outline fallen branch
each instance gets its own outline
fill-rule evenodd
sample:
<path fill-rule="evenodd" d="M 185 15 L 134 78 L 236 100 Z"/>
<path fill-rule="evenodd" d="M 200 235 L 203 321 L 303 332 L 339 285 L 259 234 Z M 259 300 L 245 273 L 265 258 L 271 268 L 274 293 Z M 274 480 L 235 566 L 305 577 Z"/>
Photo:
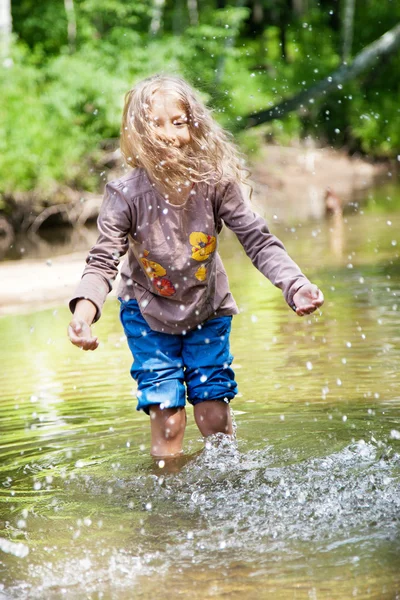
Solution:
<path fill-rule="evenodd" d="M 66 204 L 58 204 L 46 208 L 35 218 L 28 228 L 30 232 L 36 233 L 43 223 L 51 216 L 58 214 L 65 213 L 69 222 L 70 220 L 70 207 Z"/>
<path fill-rule="evenodd" d="M 364 48 L 354 59 L 350 65 L 344 64 L 332 74 L 306 90 L 302 91 L 289 99 L 283 101 L 269 109 L 264 110 L 243 117 L 236 127 L 237 130 L 247 129 L 280 118 L 293 111 L 303 108 L 306 103 L 313 103 L 317 98 L 330 92 L 337 88 L 344 83 L 355 78 L 364 71 L 371 68 L 378 60 L 384 56 L 394 52 L 400 45 L 400 22 L 394 28 L 387 32 L 377 40 Z"/>
<path fill-rule="evenodd" d="M 46 208 L 36 216 L 30 224 L 29 223 L 28 231 L 35 234 L 48 218 L 54 215 L 58 215 L 63 214 L 67 222 L 72 226 L 82 226 L 90 219 L 96 218 L 99 212 L 102 200 L 101 196 L 94 195 L 90 194 L 89 198 L 83 201 L 80 199 L 72 203 L 64 204 L 57 204 Z"/>

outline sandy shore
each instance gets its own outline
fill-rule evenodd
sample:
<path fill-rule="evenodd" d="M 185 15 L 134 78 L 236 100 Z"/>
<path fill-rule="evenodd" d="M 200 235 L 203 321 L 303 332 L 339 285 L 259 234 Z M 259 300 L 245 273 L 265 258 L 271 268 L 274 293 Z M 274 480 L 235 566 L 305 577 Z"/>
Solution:
<path fill-rule="evenodd" d="M 318 149 L 311 146 L 291 147 L 266 146 L 253 168 L 252 177 L 254 184 L 253 202 L 256 210 L 269 217 L 276 214 L 281 221 L 305 221 L 309 219 L 321 219 L 324 215 L 324 198 L 326 190 L 330 188 L 346 203 L 361 191 L 369 188 L 378 178 L 383 176 L 386 170 L 385 165 L 374 165 L 360 159 L 351 159 L 345 153 L 326 149 Z M 0 263 L 0 315 L 5 315 L 36 310 L 66 303 L 73 292 L 81 276 L 86 252 L 82 252 L 50 259 L 11 261 Z"/>
<path fill-rule="evenodd" d="M 0 279 L 1 283 L 0 300 L 0 316 L 42 309 L 65 303 L 71 296 L 81 276 L 84 265 L 85 253 L 77 253 L 72 255 L 60 256 L 50 260 L 36 260 L 26 259 L 19 261 L 8 261 L 0 264 Z"/>

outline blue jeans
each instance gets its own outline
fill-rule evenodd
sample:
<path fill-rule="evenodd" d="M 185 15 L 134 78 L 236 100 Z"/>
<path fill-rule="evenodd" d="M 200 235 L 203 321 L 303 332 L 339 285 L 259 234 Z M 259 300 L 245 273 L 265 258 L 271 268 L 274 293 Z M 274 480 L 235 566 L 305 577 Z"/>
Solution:
<path fill-rule="evenodd" d="M 131 374 L 138 384 L 137 396 L 138 400 L 137 410 L 142 410 L 148 414 L 151 405 L 158 405 L 162 408 L 173 408 L 185 406 L 186 390 L 189 403 L 193 405 L 206 400 L 220 400 L 228 402 L 237 394 L 237 385 L 234 378 L 234 372 L 230 366 L 233 359 L 229 349 L 229 338 L 232 316 L 224 316 L 208 320 L 196 329 L 183 334 L 169 334 L 153 331 L 142 316 L 136 300 L 124 301 L 120 299 L 121 305 L 120 317 L 134 361 L 131 368 Z"/>

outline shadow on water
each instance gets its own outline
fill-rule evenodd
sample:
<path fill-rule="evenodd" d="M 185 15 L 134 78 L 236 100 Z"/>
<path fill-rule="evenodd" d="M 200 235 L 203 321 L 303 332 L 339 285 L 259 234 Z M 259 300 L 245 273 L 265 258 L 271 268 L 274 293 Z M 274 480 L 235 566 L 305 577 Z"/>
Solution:
<path fill-rule="evenodd" d="M 190 412 L 184 454 L 174 462 L 153 461 L 149 456 L 148 418 L 134 411 L 134 386 L 128 377 L 130 360 L 118 321 L 116 302 L 111 300 L 96 331 L 103 343 L 96 353 L 84 354 L 69 346 L 64 334 L 68 317 L 66 309 L 0 319 L 0 430 L 0 599 L 98 599 L 215 598 L 340 600 L 350 598 L 389 600 L 400 598 L 400 432 L 399 419 L 400 397 L 398 311 L 400 276 L 396 235 L 400 227 L 400 213 L 386 211 L 349 215 L 343 223 L 341 253 L 332 252 L 329 223 L 296 226 L 279 232 L 290 252 L 327 294 L 322 313 L 300 320 L 283 305 L 280 295 L 249 265 L 240 248 L 227 235 L 224 251 L 234 293 L 242 311 L 235 321 L 232 342 L 240 391 L 232 406 L 237 427 L 237 441 L 209 440 L 204 448 Z"/>

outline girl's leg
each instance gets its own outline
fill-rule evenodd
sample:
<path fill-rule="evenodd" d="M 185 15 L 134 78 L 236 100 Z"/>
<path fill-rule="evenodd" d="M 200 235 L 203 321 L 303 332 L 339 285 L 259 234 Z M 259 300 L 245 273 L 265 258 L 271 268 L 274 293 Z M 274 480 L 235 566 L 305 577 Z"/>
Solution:
<path fill-rule="evenodd" d="M 184 338 L 182 355 L 186 369 L 185 374 L 189 402 L 194 405 L 194 412 L 195 420 L 203 436 L 208 436 L 219 432 L 229 435 L 233 434 L 232 420 L 229 405 L 229 401 L 233 399 L 237 392 L 237 386 L 231 364 L 233 358 L 229 348 L 229 337 L 231 326 L 231 317 L 220 317 L 204 322 L 201 327 L 190 332 Z"/>
<path fill-rule="evenodd" d="M 231 414 L 229 404 L 222 401 L 214 400 L 209 400 L 198 403 L 194 407 L 194 415 L 196 423 L 202 435 L 206 437 L 219 432 L 229 435 L 233 434 Z"/>
<path fill-rule="evenodd" d="M 151 454 L 156 457 L 162 457 L 178 455 L 182 452 L 182 444 L 186 423 L 184 373 L 181 353 L 182 343 L 179 335 L 169 335 L 152 330 L 142 316 L 137 301 L 121 301 L 121 319 L 130 349 L 134 359 L 131 369 L 131 374 L 138 384 L 138 402 L 137 409 L 142 410 L 150 415 L 151 429 Z"/>
<path fill-rule="evenodd" d="M 184 407 L 172 408 L 162 408 L 158 405 L 152 405 L 150 409 L 151 435 L 151 455 L 155 457 L 169 457 L 179 455 L 182 451 L 182 446 L 186 423 L 186 412 Z"/>

